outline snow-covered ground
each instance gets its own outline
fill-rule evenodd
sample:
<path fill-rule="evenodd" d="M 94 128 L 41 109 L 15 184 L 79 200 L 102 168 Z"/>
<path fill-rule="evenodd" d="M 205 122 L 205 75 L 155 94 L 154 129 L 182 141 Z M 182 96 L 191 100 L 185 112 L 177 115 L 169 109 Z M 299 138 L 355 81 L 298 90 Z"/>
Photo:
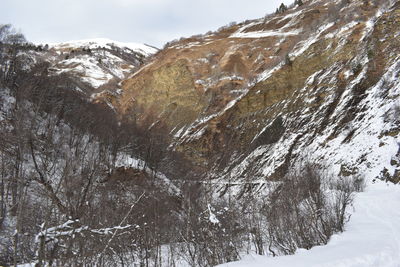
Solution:
<path fill-rule="evenodd" d="M 274 257 L 250 255 L 238 262 L 229 263 L 218 266 L 221 267 L 329 267 L 400 267 L 400 185 L 396 185 L 379 181 L 374 183 L 370 182 L 365 192 L 356 194 L 356 196 L 351 218 L 349 222 L 346 226 L 345 232 L 332 236 L 327 245 L 315 247 L 310 250 L 304 250 L 300 249 L 295 255 L 288 256 Z"/>

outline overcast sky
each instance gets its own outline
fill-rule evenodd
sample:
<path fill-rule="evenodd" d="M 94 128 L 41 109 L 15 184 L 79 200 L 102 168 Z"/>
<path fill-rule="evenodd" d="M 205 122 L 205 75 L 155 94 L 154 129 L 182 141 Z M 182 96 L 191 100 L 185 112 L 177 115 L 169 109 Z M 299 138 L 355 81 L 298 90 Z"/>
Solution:
<path fill-rule="evenodd" d="M 117 41 L 145 43 L 159 47 L 169 41 L 183 36 L 187 37 L 195 34 L 204 33 L 210 30 L 214 30 L 233 21 L 239 22 L 248 19 L 258 18 L 274 11 L 281 2 L 289 4 L 295 0 L 1 0 L 0 7 L 0 24 L 10 23 L 23 32 L 29 41 L 37 43 L 48 43 L 93 38 L 109 38 Z"/>

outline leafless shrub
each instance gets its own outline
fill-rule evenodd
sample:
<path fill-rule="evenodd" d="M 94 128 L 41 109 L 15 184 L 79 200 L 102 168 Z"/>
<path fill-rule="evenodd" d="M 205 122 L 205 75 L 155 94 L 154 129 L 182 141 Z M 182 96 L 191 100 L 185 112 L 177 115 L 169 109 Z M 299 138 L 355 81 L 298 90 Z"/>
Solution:
<path fill-rule="evenodd" d="M 355 184 L 352 180 L 347 178 L 343 178 L 336 181 L 331 184 L 332 188 L 334 191 L 334 199 L 333 204 L 334 216 L 333 225 L 335 230 L 340 232 L 344 231 L 344 226 L 347 218 L 346 216 L 347 208 L 352 204 L 354 191 L 356 191 Z"/>
<path fill-rule="evenodd" d="M 0 24 L 0 42 L 4 43 L 15 44 L 20 44 L 26 42 L 26 40 L 23 34 L 19 32 L 10 24 Z"/>
<path fill-rule="evenodd" d="M 341 179 L 336 181 L 327 174 L 320 171 L 322 169 L 316 164 L 307 164 L 301 172 L 289 174 L 270 196 L 266 211 L 266 216 L 268 219 L 268 230 L 269 250 L 273 255 L 286 254 L 291 254 L 295 252 L 297 248 L 302 248 L 309 249 L 317 245 L 326 244 L 333 233 L 343 231 L 347 216 L 346 212 L 353 199 L 353 192 L 358 191 L 362 189 L 362 184 L 360 179 Z"/>
<path fill-rule="evenodd" d="M 188 201 L 185 205 L 185 209 L 184 221 L 179 234 L 184 245 L 181 249 L 180 253 L 190 266 L 214 266 L 225 262 L 234 261 L 239 259 L 239 251 L 241 247 L 240 243 L 244 232 L 244 228 L 240 226 L 240 216 L 236 209 L 231 209 L 229 205 L 225 202 L 221 202 L 215 205 L 210 205 L 205 196 L 200 196 L 196 199 L 196 203 Z"/>

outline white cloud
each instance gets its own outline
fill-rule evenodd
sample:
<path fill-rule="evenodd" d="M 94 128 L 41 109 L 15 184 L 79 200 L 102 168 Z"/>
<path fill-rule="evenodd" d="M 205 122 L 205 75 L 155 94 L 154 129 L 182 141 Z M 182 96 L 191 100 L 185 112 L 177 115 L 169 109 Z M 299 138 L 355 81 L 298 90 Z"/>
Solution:
<path fill-rule="evenodd" d="M 1 23 L 11 23 L 24 32 L 29 40 L 36 42 L 56 42 L 97 37 L 105 37 L 121 41 L 142 42 L 159 46 L 173 39 L 214 30 L 230 22 L 261 17 L 274 11 L 281 2 L 290 3 L 295 0 L 199 0 L 195 1 L 181 0 L 38 0 L 34 1 L 28 0 L 2 0 L 0 11 Z"/>

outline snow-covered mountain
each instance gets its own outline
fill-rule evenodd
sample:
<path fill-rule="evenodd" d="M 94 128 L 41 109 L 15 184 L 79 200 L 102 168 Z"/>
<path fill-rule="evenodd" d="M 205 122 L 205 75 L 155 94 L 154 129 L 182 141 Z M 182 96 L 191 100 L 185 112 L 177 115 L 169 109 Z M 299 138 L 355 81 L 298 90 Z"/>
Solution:
<path fill-rule="evenodd" d="M 44 53 L 43 57 L 51 63 L 51 71 L 56 74 L 67 73 L 73 76 L 84 84 L 97 89 L 108 84 L 113 83 L 112 87 L 120 81 L 125 78 L 136 68 L 143 64 L 144 60 L 158 51 L 156 48 L 147 45 L 136 43 L 125 43 L 102 38 L 91 39 L 41 45 L 44 49 Z"/>
<path fill-rule="evenodd" d="M 399 93 L 399 29 L 398 25 L 399 1 L 320 1 L 304 1 L 303 5 L 296 5 L 286 11 L 260 19 L 229 26 L 217 32 L 185 39 L 170 44 L 149 63 L 143 66 L 138 72 L 122 82 L 123 92 L 119 100 L 119 112 L 148 127 L 154 123 L 165 130 L 170 139 L 172 149 L 180 152 L 196 167 L 208 172 L 212 169 L 212 175 L 215 179 L 264 181 L 278 179 L 286 173 L 288 166 L 306 157 L 313 161 L 324 162 L 339 176 L 363 171 L 370 178 L 389 176 L 398 182 L 400 173 L 398 161 L 399 123 L 398 119 Z"/>
<path fill-rule="evenodd" d="M 139 43 L 131 43 L 121 42 L 105 38 L 92 38 L 94 39 L 89 39 L 70 41 L 58 43 L 51 43 L 47 45 L 54 48 L 58 50 L 76 48 L 74 49 L 85 48 L 93 49 L 104 48 L 113 49 L 113 47 L 117 47 L 123 49 L 127 49 L 141 54 L 145 56 L 149 56 L 157 52 L 158 50 L 157 48 L 147 45 Z"/>

